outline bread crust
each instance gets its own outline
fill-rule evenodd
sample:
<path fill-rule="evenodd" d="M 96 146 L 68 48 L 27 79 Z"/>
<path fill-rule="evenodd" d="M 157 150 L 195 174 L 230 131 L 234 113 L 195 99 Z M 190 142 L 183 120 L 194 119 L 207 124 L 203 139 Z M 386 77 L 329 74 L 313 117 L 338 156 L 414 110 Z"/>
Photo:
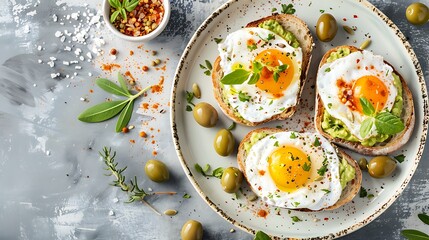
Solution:
<path fill-rule="evenodd" d="M 360 191 L 362 179 L 362 172 L 359 166 L 356 161 L 343 151 L 338 148 L 334 146 L 335 149 L 338 155 L 345 159 L 355 170 L 355 178 L 347 183 L 347 184 L 343 190 L 340 199 L 333 205 L 329 207 L 318 210 L 312 210 L 304 208 L 300 209 L 293 209 L 296 210 L 308 212 L 315 212 L 325 210 L 333 210 L 338 208 L 346 204 L 352 200 L 357 194 Z M 244 146 L 246 142 L 250 142 L 251 137 L 253 133 L 258 133 L 262 132 L 266 133 L 270 135 L 280 132 L 284 132 L 285 130 L 274 128 L 261 128 L 252 131 L 247 134 L 240 143 L 238 150 L 237 159 L 238 165 L 244 176 L 247 182 L 246 170 L 245 172 L 247 154 L 246 154 Z M 253 191 L 255 191 L 252 187 L 250 183 L 248 182 Z"/>
<path fill-rule="evenodd" d="M 324 105 L 316 87 L 315 120 L 315 127 L 317 131 L 330 141 L 364 155 L 386 155 L 397 150 L 407 143 L 413 131 L 415 120 L 413 98 L 410 90 L 404 79 L 389 62 L 383 61 L 392 67 L 395 74 L 398 75 L 401 81 L 403 90 L 403 111 L 401 117 L 406 128 L 401 132 L 386 141 L 388 142 L 378 143 L 371 147 L 364 146 L 359 142 L 353 142 L 338 138 L 332 137 L 328 133 L 324 132 L 321 126 L 324 112 Z M 325 64 L 330 54 L 342 48 L 347 48 L 351 50 L 351 52 L 364 51 L 353 46 L 345 45 L 336 47 L 328 51 L 323 57 L 319 65 L 319 69 L 324 64 Z"/>
<path fill-rule="evenodd" d="M 300 84 L 297 99 L 297 105 L 306 80 L 311 59 L 313 47 L 313 39 L 310 30 L 305 22 L 293 15 L 287 14 L 279 14 L 277 15 L 269 16 L 252 22 L 247 24 L 246 27 L 256 27 L 261 23 L 268 20 L 276 20 L 287 30 L 294 34 L 299 42 L 303 52 L 303 56 L 300 79 Z M 213 64 L 212 79 L 214 94 L 214 96 L 224 114 L 228 116 L 232 120 L 237 123 L 248 126 L 254 126 L 275 120 L 283 120 L 292 116 L 296 110 L 296 105 L 286 109 L 282 112 L 271 117 L 271 118 L 258 122 L 252 122 L 236 116 L 233 110 L 223 99 L 222 95 L 223 89 L 220 82 L 224 74 L 220 64 L 220 57 L 218 56 Z"/>

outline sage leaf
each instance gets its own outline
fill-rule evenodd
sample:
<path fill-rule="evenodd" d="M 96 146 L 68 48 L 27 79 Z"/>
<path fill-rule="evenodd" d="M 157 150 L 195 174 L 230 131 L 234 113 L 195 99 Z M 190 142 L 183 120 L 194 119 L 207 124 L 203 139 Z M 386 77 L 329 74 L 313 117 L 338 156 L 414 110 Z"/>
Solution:
<path fill-rule="evenodd" d="M 378 132 L 382 134 L 387 134 L 392 135 L 401 132 L 405 128 L 404 124 L 399 117 L 396 116 L 388 112 L 383 112 L 376 115 L 375 120 L 375 125 Z"/>
<path fill-rule="evenodd" d="M 121 100 L 117 101 L 110 101 L 95 105 L 95 106 L 91 107 L 83 112 L 77 117 L 81 121 L 90 123 L 101 122 L 109 119 L 112 118 L 118 114 L 125 106 L 128 102 L 128 100 Z"/>
<path fill-rule="evenodd" d="M 426 234 L 422 232 L 417 230 L 407 229 L 406 230 L 402 230 L 401 233 L 404 237 L 410 240 L 429 240 L 429 235 Z"/>
<path fill-rule="evenodd" d="M 271 238 L 265 233 L 261 231 L 257 231 L 257 232 L 255 236 L 254 240 L 271 240 Z"/>
<path fill-rule="evenodd" d="M 221 79 L 221 83 L 226 85 L 241 84 L 245 82 L 248 78 L 250 75 L 252 73 L 243 69 L 237 69 L 230 73 L 225 76 Z"/>
<path fill-rule="evenodd" d="M 423 213 L 424 214 L 418 214 L 418 218 L 424 223 L 428 225 L 429 225 L 429 216 Z"/>
<path fill-rule="evenodd" d="M 372 128 L 374 124 L 374 121 L 372 117 L 365 119 L 362 123 L 360 129 L 360 133 L 361 137 L 365 138 L 368 135 Z"/>
<path fill-rule="evenodd" d="M 363 113 L 368 116 L 372 116 L 375 112 L 375 110 L 373 106 L 370 101 L 363 97 L 361 98 L 360 99 L 360 103 L 363 109 Z"/>
<path fill-rule="evenodd" d="M 130 94 L 125 92 L 121 87 L 111 81 L 107 79 L 106 79 L 101 78 L 96 80 L 96 84 L 101 88 L 107 92 L 113 94 L 121 96 L 129 97 L 130 95 Z"/>
<path fill-rule="evenodd" d="M 134 105 L 134 101 L 129 101 L 128 103 L 122 111 L 120 115 L 116 125 L 116 132 L 120 132 L 124 127 L 126 127 L 129 122 L 130 121 L 133 110 Z"/>
<path fill-rule="evenodd" d="M 128 94 L 129 97 L 131 95 L 128 89 L 128 87 L 124 78 L 120 72 L 118 72 L 118 80 L 122 89 L 123 89 L 126 94 Z"/>

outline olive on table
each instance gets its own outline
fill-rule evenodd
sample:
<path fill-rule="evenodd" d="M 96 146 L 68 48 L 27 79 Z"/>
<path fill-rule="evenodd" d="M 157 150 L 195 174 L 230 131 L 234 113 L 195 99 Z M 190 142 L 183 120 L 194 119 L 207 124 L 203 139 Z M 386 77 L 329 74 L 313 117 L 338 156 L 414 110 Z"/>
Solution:
<path fill-rule="evenodd" d="M 201 223 L 195 220 L 188 220 L 183 226 L 181 230 L 181 236 L 182 240 L 202 240 L 203 236 L 203 228 Z"/>
<path fill-rule="evenodd" d="M 204 102 L 197 103 L 193 110 L 193 116 L 197 123 L 204 127 L 210 128 L 215 126 L 218 120 L 218 114 L 216 110 L 213 106 L 208 103 Z"/>
<path fill-rule="evenodd" d="M 335 17 L 328 13 L 323 13 L 319 18 L 317 22 L 316 29 L 316 34 L 320 41 L 324 42 L 328 42 L 332 40 L 333 40 L 336 35 L 338 28 L 338 26 Z"/>
<path fill-rule="evenodd" d="M 388 176 L 395 170 L 396 166 L 396 161 L 387 156 L 378 156 L 371 159 L 367 166 L 368 170 L 368 172 L 372 177 L 377 178 L 383 178 Z"/>
<path fill-rule="evenodd" d="M 408 21 L 412 24 L 417 25 L 422 25 L 428 22 L 429 18 L 429 9 L 425 4 L 418 2 L 416 2 L 409 5 L 406 10 L 406 17 Z"/>
<path fill-rule="evenodd" d="M 166 165 L 162 162 L 158 160 L 148 160 L 145 165 L 145 172 L 149 179 L 155 182 L 164 182 L 168 180 L 169 180 L 169 171 Z"/>
<path fill-rule="evenodd" d="M 234 193 L 238 191 L 238 190 L 241 185 L 243 179 L 243 175 L 242 172 L 238 169 L 234 167 L 229 167 L 225 169 L 224 170 L 221 179 L 221 185 L 224 191 L 228 193 Z"/>
<path fill-rule="evenodd" d="M 234 138 L 232 134 L 229 130 L 225 129 L 220 129 L 217 133 L 215 137 L 213 145 L 215 150 L 218 154 L 222 156 L 226 156 L 230 155 L 233 151 L 234 150 L 235 142 Z"/>

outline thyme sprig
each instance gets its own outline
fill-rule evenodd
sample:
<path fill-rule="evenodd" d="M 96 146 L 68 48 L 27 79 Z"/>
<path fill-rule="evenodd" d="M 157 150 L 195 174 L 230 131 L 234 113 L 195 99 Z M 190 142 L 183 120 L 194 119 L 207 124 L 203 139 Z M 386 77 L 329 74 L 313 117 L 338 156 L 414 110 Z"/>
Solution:
<path fill-rule="evenodd" d="M 134 181 L 130 180 L 127 184 L 126 179 L 123 173 L 127 168 L 127 166 L 122 168 L 118 168 L 118 162 L 115 161 L 116 151 L 112 152 L 111 148 L 103 147 L 102 152 L 98 152 L 103 159 L 106 166 L 105 170 L 110 172 L 104 175 L 109 176 L 113 176 L 117 179 L 111 183 L 112 186 L 119 187 L 123 191 L 128 193 L 129 199 L 125 203 L 130 203 L 138 201 L 142 202 L 151 208 L 155 212 L 160 215 L 160 213 L 149 204 L 145 199 L 147 196 L 158 195 L 173 195 L 177 192 L 152 192 L 148 193 L 138 186 L 137 178 L 138 177 L 134 176 Z"/>

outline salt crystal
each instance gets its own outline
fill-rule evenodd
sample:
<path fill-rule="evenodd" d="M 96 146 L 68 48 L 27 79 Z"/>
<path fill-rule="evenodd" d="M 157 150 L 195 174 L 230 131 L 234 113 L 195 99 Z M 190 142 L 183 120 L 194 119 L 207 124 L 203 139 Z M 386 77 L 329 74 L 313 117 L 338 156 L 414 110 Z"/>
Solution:
<path fill-rule="evenodd" d="M 53 61 L 50 61 L 46 63 L 52 68 L 56 65 L 55 64 Z"/>
<path fill-rule="evenodd" d="M 35 83 L 34 82 L 33 87 L 37 87 L 37 84 Z"/>
<path fill-rule="evenodd" d="M 79 16 L 79 14 L 77 13 L 72 13 L 71 16 L 72 19 L 77 20 Z"/>
<path fill-rule="evenodd" d="M 117 59 L 116 55 L 112 55 L 110 56 L 111 60 L 116 60 Z"/>
<path fill-rule="evenodd" d="M 110 210 L 108 214 L 110 215 L 108 216 L 114 216 L 115 215 L 114 211 Z"/>
<path fill-rule="evenodd" d="M 50 57 L 50 60 L 54 61 L 58 60 L 54 57 Z"/>
<path fill-rule="evenodd" d="M 83 61 L 85 60 L 84 56 L 80 56 L 79 58 L 82 62 Z"/>
<path fill-rule="evenodd" d="M 60 76 L 60 73 L 52 73 L 50 74 L 52 79 L 54 79 Z"/>
<path fill-rule="evenodd" d="M 85 101 L 86 99 L 82 97 L 81 96 L 80 101 Z"/>
<path fill-rule="evenodd" d="M 23 31 L 25 33 L 29 33 L 30 32 L 30 28 L 29 25 L 25 25 Z"/>
<path fill-rule="evenodd" d="M 69 65 L 71 64 L 67 61 L 63 61 L 63 65 Z"/>
<path fill-rule="evenodd" d="M 75 53 L 76 56 L 79 56 L 82 51 L 80 48 L 77 48 L 74 53 Z"/>
<path fill-rule="evenodd" d="M 61 31 L 60 31 L 56 31 L 54 35 L 56 35 L 54 36 L 58 38 L 64 35 L 63 34 Z"/>
<path fill-rule="evenodd" d="M 66 51 L 71 51 L 71 47 L 67 46 L 63 49 Z"/>
<path fill-rule="evenodd" d="M 62 36 L 60 39 L 61 42 L 64 42 L 66 38 L 65 36 Z"/>
<path fill-rule="evenodd" d="M 90 52 L 89 52 L 85 55 L 90 59 L 92 59 L 92 56 Z"/>
<path fill-rule="evenodd" d="M 57 15 L 54 14 L 52 17 L 53 21 L 56 22 L 57 22 L 58 19 Z"/>
<path fill-rule="evenodd" d="M 119 202 L 119 200 L 116 196 L 114 199 L 113 197 L 113 202 L 115 203 Z"/>
<path fill-rule="evenodd" d="M 80 66 L 75 66 L 75 69 L 79 70 L 83 68 Z"/>
<path fill-rule="evenodd" d="M 40 59 L 38 59 L 38 63 L 40 64 L 44 62 Z"/>
<path fill-rule="evenodd" d="M 89 71 L 88 76 L 90 76 L 91 78 L 92 74 L 91 71 L 90 73 Z"/>
<path fill-rule="evenodd" d="M 42 51 L 42 46 L 39 45 L 37 48 L 38 51 Z"/>
<path fill-rule="evenodd" d="M 152 188 L 148 188 L 148 191 L 151 192 L 153 191 Z"/>
<path fill-rule="evenodd" d="M 49 150 L 47 150 L 46 153 L 47 156 L 51 156 L 49 155 L 51 154 Z"/>

